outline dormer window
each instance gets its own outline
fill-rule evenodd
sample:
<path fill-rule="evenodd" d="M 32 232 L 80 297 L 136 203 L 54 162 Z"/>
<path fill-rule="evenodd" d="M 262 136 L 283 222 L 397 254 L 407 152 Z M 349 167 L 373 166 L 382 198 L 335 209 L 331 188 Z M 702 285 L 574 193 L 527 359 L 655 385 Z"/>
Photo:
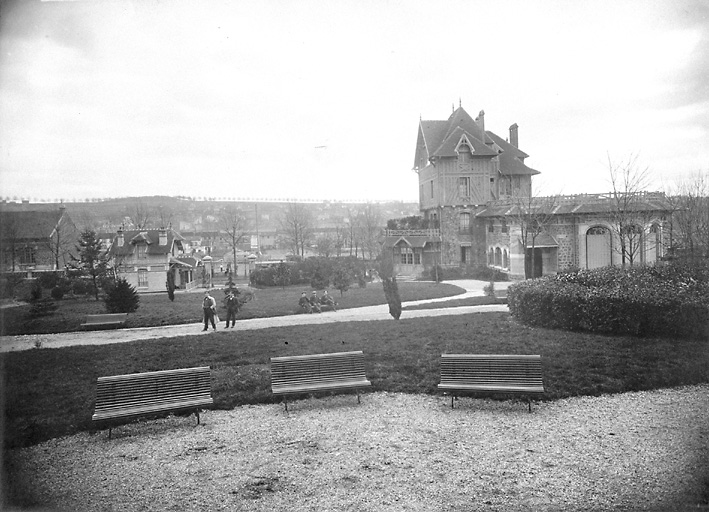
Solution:
<path fill-rule="evenodd" d="M 472 152 L 470 148 L 467 144 L 462 144 L 457 148 L 458 156 L 458 163 L 469 163 L 472 158 Z"/>
<path fill-rule="evenodd" d="M 140 244 L 136 246 L 137 254 L 137 258 L 140 259 L 146 259 L 147 257 L 147 245 L 143 244 Z"/>

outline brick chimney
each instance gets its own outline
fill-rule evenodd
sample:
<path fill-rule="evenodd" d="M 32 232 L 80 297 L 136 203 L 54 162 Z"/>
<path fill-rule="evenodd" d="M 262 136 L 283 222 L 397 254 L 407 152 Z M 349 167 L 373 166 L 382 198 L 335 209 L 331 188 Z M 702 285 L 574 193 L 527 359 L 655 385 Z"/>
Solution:
<path fill-rule="evenodd" d="M 475 120 L 483 131 L 484 133 L 485 129 L 485 125 L 484 118 L 485 114 L 484 110 L 481 110 Z"/>
<path fill-rule="evenodd" d="M 159 233 L 159 246 L 166 246 L 167 244 L 167 232 L 165 228 L 160 228 Z"/>
<path fill-rule="evenodd" d="M 515 123 L 509 127 L 509 138 L 510 144 L 514 146 L 515 147 L 519 147 L 518 144 L 518 125 Z"/>
<path fill-rule="evenodd" d="M 124 235 L 123 230 L 120 226 L 117 232 L 117 246 L 119 247 L 123 247 L 124 245 Z"/>

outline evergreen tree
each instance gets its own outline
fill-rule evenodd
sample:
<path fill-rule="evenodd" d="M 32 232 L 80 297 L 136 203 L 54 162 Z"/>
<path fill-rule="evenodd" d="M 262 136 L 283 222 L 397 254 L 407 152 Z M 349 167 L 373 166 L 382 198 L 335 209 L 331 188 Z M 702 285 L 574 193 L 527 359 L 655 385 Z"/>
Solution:
<path fill-rule="evenodd" d="M 167 274 L 167 278 L 166 285 L 168 296 L 170 301 L 174 301 L 175 283 L 175 272 L 176 272 L 175 268 L 170 268 Z"/>
<path fill-rule="evenodd" d="M 76 250 L 78 257 L 71 256 L 73 261 L 72 266 L 81 271 L 82 274 L 90 277 L 95 298 L 99 301 L 98 291 L 101 280 L 109 276 L 109 257 L 95 231 L 88 229 L 80 234 Z"/>
<path fill-rule="evenodd" d="M 134 287 L 123 278 L 118 278 L 112 286 L 108 287 L 105 299 L 106 308 L 109 313 L 128 313 L 136 311 L 139 306 L 140 298 L 138 293 Z"/>

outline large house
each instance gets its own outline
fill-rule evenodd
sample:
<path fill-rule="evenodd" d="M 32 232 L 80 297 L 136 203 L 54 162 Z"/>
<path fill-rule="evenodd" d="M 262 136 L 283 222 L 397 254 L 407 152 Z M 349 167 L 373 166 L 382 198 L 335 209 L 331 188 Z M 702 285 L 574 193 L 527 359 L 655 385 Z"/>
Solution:
<path fill-rule="evenodd" d="M 506 140 L 485 128 L 485 115 L 482 110 L 474 120 L 461 106 L 446 120 L 420 121 L 413 165 L 419 180 L 419 208 L 429 229 L 386 231 L 385 249 L 391 251 L 397 274 L 418 275 L 431 266 L 485 265 L 499 269 L 514 278 L 539 276 L 573 268 L 591 268 L 614 264 L 646 264 L 660 260 L 667 242 L 667 221 L 671 214 L 671 209 L 663 194 L 636 193 L 632 194 L 591 194 L 545 198 L 532 196 L 532 177 L 540 172 L 524 164 L 528 155 L 519 148 L 519 127 L 514 123 L 509 129 L 509 136 Z"/>
<path fill-rule="evenodd" d="M 62 270 L 69 263 L 79 235 L 76 227 L 63 206 L 56 210 L 36 210 L 0 211 L 0 246 L 2 254 L 2 268 L 3 272 L 23 273 L 30 277 L 36 272 Z"/>
<path fill-rule="evenodd" d="M 165 291 L 168 272 L 174 272 L 176 288 L 190 288 L 197 285 L 194 274 L 195 268 L 183 254 L 183 236 L 171 229 L 161 229 L 127 230 L 119 229 L 108 248 L 108 252 L 119 275 L 135 286 L 138 292 L 148 292 Z"/>

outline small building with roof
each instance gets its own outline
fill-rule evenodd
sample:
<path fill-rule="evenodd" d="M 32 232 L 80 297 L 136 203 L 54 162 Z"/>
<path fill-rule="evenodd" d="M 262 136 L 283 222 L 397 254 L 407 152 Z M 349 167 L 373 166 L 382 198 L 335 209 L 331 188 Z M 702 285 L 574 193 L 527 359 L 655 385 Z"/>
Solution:
<path fill-rule="evenodd" d="M 188 289 L 196 286 L 195 277 L 196 260 L 184 256 L 183 238 L 180 234 L 171 229 L 124 230 L 120 228 L 115 235 L 108 249 L 108 253 L 119 276 L 125 279 L 136 288 L 137 292 L 157 292 L 166 290 L 168 272 L 174 272 L 176 289 Z"/>
<path fill-rule="evenodd" d="M 79 232 L 63 206 L 55 210 L 31 210 L 24 207 L 18 211 L 0 211 L 0 244 L 3 272 L 23 273 L 30 277 L 37 272 L 63 270 L 70 261 L 75 248 Z"/>

